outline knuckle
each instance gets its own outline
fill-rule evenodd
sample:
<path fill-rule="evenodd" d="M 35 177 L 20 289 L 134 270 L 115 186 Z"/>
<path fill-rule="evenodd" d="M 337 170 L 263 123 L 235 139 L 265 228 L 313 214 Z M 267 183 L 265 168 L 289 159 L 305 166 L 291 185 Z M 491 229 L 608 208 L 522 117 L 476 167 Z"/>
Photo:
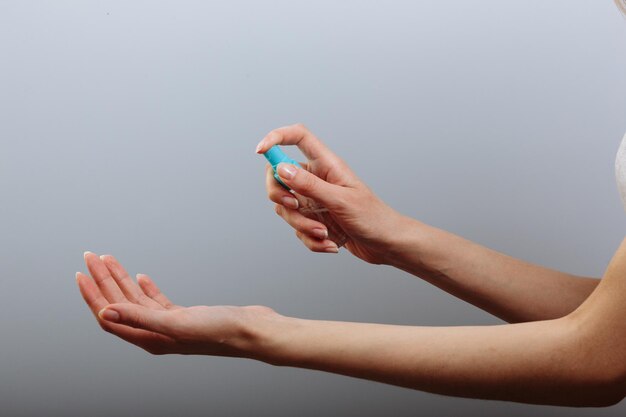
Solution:
<path fill-rule="evenodd" d="M 314 176 L 311 174 L 304 174 L 304 175 L 301 173 L 299 181 L 299 188 L 300 190 L 305 192 L 309 192 L 314 190 L 316 185 Z"/>
<path fill-rule="evenodd" d="M 314 243 L 308 238 L 306 238 L 302 239 L 303 242 L 308 249 L 315 252 L 316 250 Z"/>
<path fill-rule="evenodd" d="M 267 196 L 269 200 L 275 203 L 279 204 L 280 199 L 282 196 L 273 189 L 268 189 Z"/>
<path fill-rule="evenodd" d="M 299 231 L 305 236 L 309 236 L 311 235 L 310 228 L 300 222 L 291 226 L 293 227 L 293 228 Z"/>
<path fill-rule="evenodd" d="M 301 122 L 299 122 L 295 124 L 294 123 L 293 127 L 304 132 L 309 132 L 309 130 L 305 124 Z"/>
<path fill-rule="evenodd" d="M 311 235 L 311 230 L 315 227 L 315 223 L 311 222 L 313 221 L 303 216 L 299 216 L 294 222 L 294 223 L 293 227 L 301 232 L 305 235 Z"/>
<path fill-rule="evenodd" d="M 266 140 L 275 141 L 279 139 L 280 139 L 281 135 L 279 130 L 278 129 L 274 129 L 267 134 L 265 138 Z"/>

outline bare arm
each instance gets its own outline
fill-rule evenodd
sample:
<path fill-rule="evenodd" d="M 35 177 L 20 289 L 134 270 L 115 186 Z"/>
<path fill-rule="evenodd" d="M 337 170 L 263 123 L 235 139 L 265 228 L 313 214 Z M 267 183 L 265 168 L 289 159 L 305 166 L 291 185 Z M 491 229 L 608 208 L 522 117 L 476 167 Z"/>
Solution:
<path fill-rule="evenodd" d="M 176 353 L 247 357 L 278 365 L 322 370 L 446 395 L 541 404 L 576 406 L 609 406 L 622 400 L 626 391 L 626 300 L 626 242 L 616 255 L 601 284 L 580 308 L 563 318 L 528 323 L 478 327 L 417 327 L 303 320 L 282 316 L 265 307 L 182 307 L 173 305 L 146 276 L 139 278 L 139 288 L 114 258 L 86 254 L 86 260 L 93 279 L 78 273 L 78 283 L 84 298 L 104 329 L 155 354 Z"/>
<path fill-rule="evenodd" d="M 449 293 L 509 322 L 522 322 L 553 319 L 565 316 L 580 306 L 600 283 L 598 279 L 577 276 L 532 264 L 503 254 L 472 242 L 451 233 L 432 227 L 406 217 L 388 248 L 385 263 L 406 271 L 423 279 Z"/>
<path fill-rule="evenodd" d="M 270 363 L 325 370 L 447 395 L 546 404 L 581 406 L 604 406 L 621 401 L 626 394 L 626 252 L 626 239 L 616 254 L 597 290 L 573 313 L 561 319 L 529 323 L 484 327 L 438 328 L 388 326 L 384 325 L 287 320 L 272 330 L 267 351 Z"/>
<path fill-rule="evenodd" d="M 602 375 L 592 367 L 587 356 L 580 349 L 580 334 L 574 321 L 562 319 L 551 321 L 479 327 L 417 327 L 335 322 L 327 322 L 290 319 L 281 324 L 273 323 L 268 333 L 269 342 L 263 351 L 267 356 L 261 358 L 271 364 L 321 370 L 439 394 L 462 397 L 570 406 L 596 406 L 609 405 L 622 397 L 612 397 L 613 388 L 609 382 L 604 383 Z"/>
<path fill-rule="evenodd" d="M 449 233 L 401 215 L 378 199 L 359 179 L 346 164 L 301 124 L 273 130 L 259 144 L 256 152 L 263 153 L 276 144 L 297 145 L 308 159 L 307 170 L 299 169 L 293 165 L 281 164 L 279 170 L 280 178 L 296 192 L 318 201 L 328 208 L 337 222 L 349 237 L 346 248 L 356 256 L 370 263 L 387 264 L 404 270 L 433 284 L 455 296 L 510 322 L 520 322 L 550 319 L 564 316 L 576 309 L 596 287 L 600 280 L 572 275 L 527 263 L 496 252 Z M 336 245 L 320 232 L 327 230 L 324 224 L 306 217 L 297 211 L 297 202 L 290 193 L 276 183 L 271 168 L 266 167 L 266 185 L 269 199 L 276 203 L 276 212 L 295 230 L 298 237 L 311 251 L 336 253 Z"/>

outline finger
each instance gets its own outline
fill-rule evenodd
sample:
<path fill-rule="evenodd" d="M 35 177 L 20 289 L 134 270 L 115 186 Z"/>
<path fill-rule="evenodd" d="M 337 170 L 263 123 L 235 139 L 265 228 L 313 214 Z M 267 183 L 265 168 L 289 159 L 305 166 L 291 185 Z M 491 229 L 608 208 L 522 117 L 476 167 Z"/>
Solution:
<path fill-rule="evenodd" d="M 152 280 L 149 276 L 142 274 L 137 274 L 137 281 L 140 287 L 146 296 L 150 298 L 159 304 L 166 309 L 176 309 L 180 307 L 171 302 L 160 290 L 156 284 Z"/>
<path fill-rule="evenodd" d="M 76 280 L 82 296 L 95 317 L 103 329 L 127 341 L 155 353 L 159 345 L 168 346 L 172 346 L 173 339 L 156 333 L 130 328 L 130 327 L 101 320 L 97 314 L 110 303 L 107 300 L 102 294 L 92 278 L 79 272 L 76 275 Z"/>
<path fill-rule="evenodd" d="M 275 145 L 296 145 L 309 160 L 325 157 L 325 159 L 340 159 L 335 155 L 329 149 L 302 124 L 296 124 L 276 129 L 268 133 L 257 146 L 256 153 L 264 153 Z"/>
<path fill-rule="evenodd" d="M 274 176 L 274 172 L 270 164 L 266 164 L 266 189 L 268 194 L 268 198 L 275 203 L 283 205 L 291 209 L 297 209 L 299 206 L 299 202 L 293 195 L 277 182 Z"/>
<path fill-rule="evenodd" d="M 160 304 L 145 295 L 145 294 L 129 275 L 120 263 L 111 255 L 104 255 L 100 257 L 103 262 L 118 285 L 128 300 L 151 308 L 163 308 Z"/>
<path fill-rule="evenodd" d="M 172 337 L 165 335 L 141 329 L 134 328 L 121 324 L 114 323 L 103 320 L 100 320 L 101 326 L 105 331 L 114 335 L 149 352 L 154 354 L 175 353 L 180 351 L 178 343 Z"/>
<path fill-rule="evenodd" d="M 125 325 L 136 329 L 140 329 L 167 335 L 172 335 L 175 331 L 177 327 L 172 315 L 174 311 L 152 309 L 136 304 L 124 303 L 112 304 L 107 306 L 98 313 L 99 318 L 105 321 Z"/>
<path fill-rule="evenodd" d="M 330 209 L 340 208 L 342 206 L 344 197 L 347 189 L 344 187 L 326 182 L 312 173 L 295 165 L 284 163 L 280 163 L 277 168 L 277 172 L 281 180 L 295 192 L 313 199 Z"/>
<path fill-rule="evenodd" d="M 108 269 L 99 257 L 93 253 L 89 252 L 85 252 L 84 255 L 85 262 L 90 273 L 104 297 L 111 303 L 127 302 L 128 300 L 111 275 Z"/>
<path fill-rule="evenodd" d="M 325 253 L 338 253 L 339 251 L 337 244 L 331 240 L 327 239 L 321 240 L 313 238 L 309 236 L 298 231 L 296 231 L 296 235 L 304 244 L 308 249 L 314 252 Z"/>
<path fill-rule="evenodd" d="M 98 312 L 107 305 L 109 304 L 109 301 L 105 298 L 100 289 L 94 281 L 93 279 L 83 273 L 77 272 L 76 275 L 76 279 L 81 295 L 96 318 L 98 313 Z"/>
<path fill-rule="evenodd" d="M 323 240 L 328 238 L 328 230 L 326 226 L 320 222 L 306 217 L 296 210 L 292 210 L 276 204 L 275 209 L 276 213 L 284 219 L 291 227 L 300 232 L 315 238 Z"/>

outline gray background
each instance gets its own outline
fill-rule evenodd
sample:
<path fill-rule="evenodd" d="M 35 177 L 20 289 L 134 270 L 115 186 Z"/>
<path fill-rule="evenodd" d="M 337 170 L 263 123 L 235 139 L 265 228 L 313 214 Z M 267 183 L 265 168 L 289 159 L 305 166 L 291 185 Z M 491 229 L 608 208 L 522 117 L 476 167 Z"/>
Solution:
<path fill-rule="evenodd" d="M 364 264 L 343 251 L 339 256 L 310 254 L 273 212 L 263 190 L 263 159 L 253 153 L 257 140 L 274 127 L 303 121 L 345 159 L 378 194 L 400 211 L 517 257 L 576 273 L 600 276 L 622 237 L 626 220 L 614 183 L 614 155 L 626 127 L 626 23 L 610 0 L 452 1 L 316 1 L 33 2 L 0 0 L 0 412 L 4 415 L 322 415 L 481 415 L 612 416 L 625 414 L 626 404 L 603 410 L 573 410 L 448 398 L 317 372 L 274 367 L 245 360 L 201 357 L 154 357 L 99 330 L 75 289 L 74 271 L 83 270 L 82 251 L 116 254 L 132 273 L 150 273 L 175 302 L 182 304 L 266 304 L 284 314 L 309 318 L 428 325 L 498 324 L 497 320 L 402 272 Z"/>

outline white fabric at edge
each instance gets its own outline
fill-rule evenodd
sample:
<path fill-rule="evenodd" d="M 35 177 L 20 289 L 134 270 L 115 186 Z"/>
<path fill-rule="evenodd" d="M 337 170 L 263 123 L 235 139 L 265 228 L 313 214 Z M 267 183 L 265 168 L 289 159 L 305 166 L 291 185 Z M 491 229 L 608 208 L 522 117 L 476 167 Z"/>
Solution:
<path fill-rule="evenodd" d="M 624 205 L 624 209 L 626 210 L 626 134 L 622 140 L 622 141 L 617 154 L 615 166 L 616 175 L 618 187 L 622 201 Z"/>

